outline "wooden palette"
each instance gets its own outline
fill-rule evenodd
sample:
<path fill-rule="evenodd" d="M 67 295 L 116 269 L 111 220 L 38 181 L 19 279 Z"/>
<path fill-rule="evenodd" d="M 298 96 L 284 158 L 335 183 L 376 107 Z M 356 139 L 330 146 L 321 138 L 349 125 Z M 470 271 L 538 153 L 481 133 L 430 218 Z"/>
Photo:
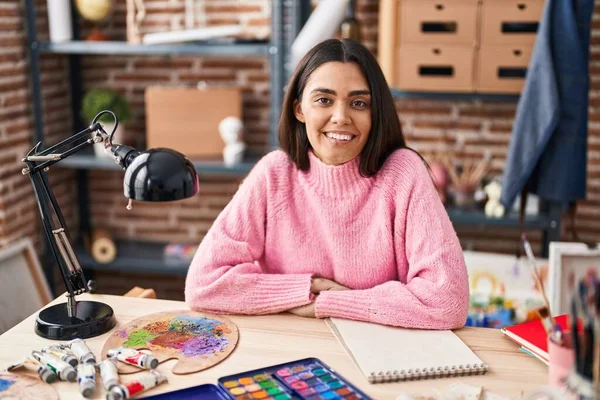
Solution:
<path fill-rule="evenodd" d="M 20 400 L 37 399 L 58 400 L 59 398 L 58 394 L 55 388 L 48 384 L 42 381 L 38 378 L 25 375 L 6 372 L 0 372 L 0 399 L 7 399 Z"/>
<path fill-rule="evenodd" d="M 102 358 L 106 359 L 108 350 L 122 346 L 140 350 L 145 349 L 150 350 L 160 363 L 170 359 L 179 359 L 171 371 L 175 374 L 187 374 L 197 372 L 208 368 L 224 360 L 235 349 L 239 336 L 238 327 L 230 320 L 222 316 L 185 310 L 179 310 L 152 314 L 136 319 L 121 327 L 117 328 L 107 340 L 102 350 Z M 118 361 L 119 374 L 138 373 L 141 369 Z"/>

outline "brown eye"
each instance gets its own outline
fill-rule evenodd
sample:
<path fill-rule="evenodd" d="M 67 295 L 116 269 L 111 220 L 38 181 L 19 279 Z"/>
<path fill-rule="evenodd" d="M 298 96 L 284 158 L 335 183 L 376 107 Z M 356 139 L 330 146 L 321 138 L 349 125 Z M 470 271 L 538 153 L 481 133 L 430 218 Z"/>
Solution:
<path fill-rule="evenodd" d="M 319 98 L 315 100 L 318 103 L 323 105 L 327 105 L 331 103 L 330 99 L 326 98 Z"/>
<path fill-rule="evenodd" d="M 352 106 L 360 108 L 364 108 L 368 106 L 368 104 L 364 101 L 360 100 L 356 100 L 352 102 Z"/>

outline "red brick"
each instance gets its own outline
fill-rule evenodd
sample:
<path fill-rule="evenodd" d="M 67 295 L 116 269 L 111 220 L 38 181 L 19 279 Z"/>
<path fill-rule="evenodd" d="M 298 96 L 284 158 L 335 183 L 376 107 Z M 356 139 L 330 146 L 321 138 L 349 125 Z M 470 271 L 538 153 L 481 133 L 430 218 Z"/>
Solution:
<path fill-rule="evenodd" d="M 243 5 L 240 4 L 236 5 L 224 5 L 210 6 L 208 5 L 203 8 L 206 13 L 223 12 L 223 13 L 228 12 L 248 13 L 255 12 L 261 12 L 263 9 L 263 7 L 256 5 Z"/>
<path fill-rule="evenodd" d="M 182 81 L 233 81 L 236 79 L 236 75 L 230 72 L 224 73 L 195 72 L 187 72 L 179 74 L 179 80 Z"/>
<path fill-rule="evenodd" d="M 415 120 L 412 125 L 416 128 L 435 128 L 447 130 L 449 129 L 454 130 L 480 130 L 482 125 L 478 122 L 456 121 L 448 121 L 426 120 Z"/>
<path fill-rule="evenodd" d="M 261 70 L 266 67 L 269 68 L 266 62 L 261 60 L 255 59 L 236 58 L 232 58 L 227 60 L 215 59 L 209 59 L 202 60 L 202 68 L 224 68 L 247 69 L 254 69 Z"/>
<path fill-rule="evenodd" d="M 12 8 L 6 8 L 2 7 L 4 8 L 0 8 L 0 17 L 20 17 L 20 12 L 19 8 L 15 7 L 14 9 Z"/>
<path fill-rule="evenodd" d="M 133 68 L 138 69 L 160 69 L 158 68 L 170 69 L 179 68 L 184 69 L 188 69 L 192 68 L 193 64 L 193 60 L 178 60 L 174 58 L 168 58 L 161 60 L 149 60 L 141 58 L 133 62 Z"/>
<path fill-rule="evenodd" d="M 270 18 L 262 18 L 258 19 L 251 19 L 248 21 L 248 25 L 251 26 L 266 26 L 270 25 Z"/>
<path fill-rule="evenodd" d="M 157 83 L 163 81 L 170 81 L 170 73 L 166 71 L 164 72 L 151 72 L 137 71 L 135 72 L 118 72 L 114 74 L 114 80 L 120 82 L 136 83 L 137 82 L 150 82 Z"/>

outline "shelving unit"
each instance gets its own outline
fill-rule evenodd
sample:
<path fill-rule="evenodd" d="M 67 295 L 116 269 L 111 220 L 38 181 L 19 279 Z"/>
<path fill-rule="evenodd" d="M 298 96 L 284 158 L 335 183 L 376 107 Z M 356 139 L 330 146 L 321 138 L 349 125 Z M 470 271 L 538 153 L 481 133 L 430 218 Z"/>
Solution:
<path fill-rule="evenodd" d="M 271 97 L 269 125 L 270 129 L 269 140 L 271 149 L 277 147 L 277 127 L 286 82 L 291 72 L 287 66 L 289 55 L 288 49 L 311 11 L 307 0 L 272 0 L 271 36 L 268 42 L 219 43 L 152 45 L 135 45 L 124 42 L 88 42 L 77 40 L 66 43 L 55 43 L 38 40 L 35 19 L 35 0 L 25 0 L 27 27 L 30 76 L 34 117 L 35 142 L 44 141 L 41 82 L 40 78 L 39 57 L 43 54 L 61 54 L 68 57 L 71 86 L 71 101 L 74 124 L 72 132 L 78 132 L 84 125 L 78 118 L 82 96 L 80 56 L 85 55 L 122 55 L 147 56 L 166 55 L 173 56 L 182 55 L 243 57 L 254 56 L 269 56 Z M 93 260 L 80 244 L 74 249 L 83 268 L 87 270 L 107 270 L 186 275 L 188 264 L 183 262 L 171 264 L 164 261 L 162 256 L 165 243 L 150 243 L 127 241 L 117 243 L 118 255 L 114 262 L 107 264 L 100 264 Z M 119 168 L 112 160 L 85 154 L 76 154 L 62 161 L 56 166 L 77 169 L 77 188 L 80 201 L 79 207 L 80 233 L 89 230 L 89 219 L 87 174 L 89 170 L 114 170 Z M 537 229 L 543 232 L 543 255 L 548 255 L 548 242 L 560 239 L 560 206 L 556 204 L 545 204 L 539 217 L 526 217 L 525 225 L 526 229 Z M 486 227 L 519 227 L 518 216 L 510 214 L 500 219 L 489 219 L 482 212 L 448 209 L 453 224 Z M 395 98 L 427 99 L 459 101 L 463 100 L 502 101 L 517 102 L 518 95 L 500 95 L 418 92 L 410 92 L 392 89 Z M 218 161 L 193 162 L 199 174 L 243 175 L 249 172 L 259 157 L 255 157 L 233 167 L 227 167 Z M 45 262 L 47 277 L 52 276 L 51 262 Z M 77 23 L 73 27 L 75 39 L 79 37 Z"/>
<path fill-rule="evenodd" d="M 290 72 L 285 70 L 287 52 L 300 26 L 298 19 L 303 2 L 272 0 L 271 35 L 269 41 L 217 42 L 158 45 L 131 44 L 117 41 L 101 42 L 90 42 L 78 40 L 79 36 L 76 13 L 73 9 L 73 36 L 76 40 L 64 43 L 54 43 L 37 39 L 35 0 L 25 0 L 29 62 L 29 68 L 34 118 L 34 142 L 44 142 L 44 130 L 39 60 L 41 54 L 62 54 L 68 57 L 71 88 L 71 110 L 74 123 L 71 132 L 77 132 L 85 126 L 78 116 L 82 98 L 81 55 L 123 55 L 144 56 L 169 55 L 216 56 L 237 57 L 260 56 L 268 57 L 270 66 L 270 94 L 269 143 L 271 148 L 277 147 L 277 127 L 284 91 L 284 84 Z M 82 267 L 87 270 L 123 270 L 152 273 L 186 274 L 187 265 L 171 265 L 162 260 L 163 243 L 142 243 L 131 241 L 117 242 L 118 255 L 114 262 L 109 264 L 100 264 L 94 261 L 81 245 L 76 245 L 76 253 Z M 120 168 L 111 159 L 80 153 L 62 161 L 57 167 L 77 169 L 77 188 L 80 201 L 79 208 L 80 234 L 89 230 L 89 219 L 87 174 L 88 170 L 112 170 Z M 250 156 L 242 163 L 229 168 L 220 161 L 195 161 L 194 165 L 200 174 L 221 175 L 246 175 L 258 160 L 258 156 Z M 47 255 L 45 264 L 47 278 L 52 276 L 52 258 Z"/>

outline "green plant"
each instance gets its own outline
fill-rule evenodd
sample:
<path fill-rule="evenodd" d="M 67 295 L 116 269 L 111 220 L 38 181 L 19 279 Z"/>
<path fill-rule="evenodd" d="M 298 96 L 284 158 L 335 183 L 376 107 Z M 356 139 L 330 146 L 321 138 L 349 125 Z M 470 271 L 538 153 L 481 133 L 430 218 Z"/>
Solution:
<path fill-rule="evenodd" d="M 119 123 L 124 123 L 130 120 L 131 118 L 130 110 L 127 102 L 124 97 L 117 92 L 111 89 L 103 88 L 105 89 L 93 89 L 87 92 L 82 100 L 81 117 L 89 124 L 99 112 L 105 110 L 110 110 L 116 114 Z M 99 122 L 113 122 L 113 118 L 110 114 L 106 114 L 99 118 Z"/>

